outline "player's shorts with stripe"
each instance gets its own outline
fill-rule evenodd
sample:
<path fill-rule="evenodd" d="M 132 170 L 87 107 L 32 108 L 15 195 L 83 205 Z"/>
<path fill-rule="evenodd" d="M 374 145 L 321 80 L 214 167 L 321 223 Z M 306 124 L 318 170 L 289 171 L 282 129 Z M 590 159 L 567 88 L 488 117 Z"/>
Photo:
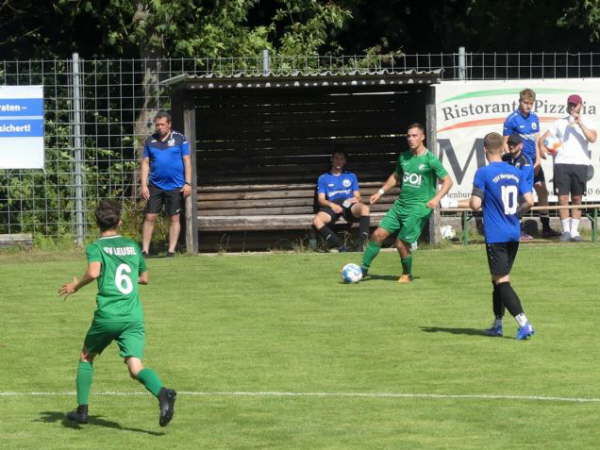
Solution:
<path fill-rule="evenodd" d="M 391 234 L 398 232 L 397 238 L 410 244 L 417 242 L 424 226 L 431 214 L 432 210 L 424 205 L 416 207 L 404 208 L 394 205 L 386 214 L 379 224 L 379 226 L 387 231 Z"/>
<path fill-rule="evenodd" d="M 144 350 L 144 323 L 139 321 L 133 322 L 120 322 L 98 321 L 94 320 L 91 325 L 86 335 L 84 342 L 84 346 L 88 353 L 100 354 L 113 340 L 116 341 L 120 351 L 119 353 L 121 357 L 134 357 L 142 359 Z"/>
<path fill-rule="evenodd" d="M 486 250 L 490 273 L 496 276 L 504 276 L 509 274 L 511 270 L 518 251 L 519 245 L 519 241 L 509 241 L 511 242 L 493 243 L 486 243 Z"/>

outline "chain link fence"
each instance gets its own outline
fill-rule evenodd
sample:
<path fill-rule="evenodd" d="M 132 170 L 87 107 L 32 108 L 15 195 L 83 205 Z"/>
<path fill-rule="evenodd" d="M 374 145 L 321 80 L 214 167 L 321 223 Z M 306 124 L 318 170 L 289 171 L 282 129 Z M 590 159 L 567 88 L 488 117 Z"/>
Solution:
<path fill-rule="evenodd" d="M 0 170 L 0 234 L 29 232 L 41 236 L 77 236 L 80 240 L 87 235 L 93 218 L 88 213 L 99 199 L 112 198 L 135 201 L 138 197 L 137 186 L 137 168 L 143 140 L 152 128 L 152 117 L 158 109 L 170 109 L 169 93 L 160 82 L 180 74 L 235 76 L 240 74 L 271 75 L 291 75 L 305 71 L 345 71 L 365 69 L 394 71 L 443 69 L 442 78 L 446 80 L 463 79 L 484 80 L 507 79 L 600 77 L 600 53 L 467 53 L 462 50 L 456 53 L 405 55 L 388 55 L 281 57 L 264 54 L 252 58 L 186 59 L 139 60 L 135 59 L 79 60 L 79 75 L 74 75 L 74 60 L 38 60 L 0 61 L 0 85 L 43 85 L 45 98 L 45 170 Z M 79 81 L 78 96 L 73 87 Z M 81 175 L 76 177 L 77 167 L 81 168 Z M 76 109 L 76 97 L 80 107 Z M 75 110 L 81 110 L 77 118 Z M 76 224 L 77 216 L 82 223 Z"/>

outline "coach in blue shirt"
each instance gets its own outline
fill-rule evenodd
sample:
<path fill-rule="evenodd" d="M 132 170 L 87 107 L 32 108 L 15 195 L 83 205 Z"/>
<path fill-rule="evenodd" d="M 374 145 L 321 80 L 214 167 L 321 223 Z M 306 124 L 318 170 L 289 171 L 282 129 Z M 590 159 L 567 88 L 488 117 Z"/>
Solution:
<path fill-rule="evenodd" d="M 345 152 L 341 151 L 334 151 L 331 157 L 331 169 L 319 177 L 317 184 L 317 198 L 320 209 L 313 220 L 313 225 L 323 238 L 329 247 L 336 247 L 341 251 L 347 251 L 346 246 L 342 244 L 338 238 L 328 225 L 335 223 L 339 217 L 343 217 L 348 223 L 359 220 L 359 228 L 361 245 L 368 241 L 370 221 L 369 207 L 361 202 L 358 180 L 355 174 L 344 170 L 347 159 Z"/>
<path fill-rule="evenodd" d="M 533 182 L 538 198 L 538 202 L 540 206 L 548 206 L 548 191 L 546 186 L 544 173 L 541 164 L 541 154 L 537 147 L 537 141 L 539 136 L 540 130 L 539 118 L 533 110 L 536 96 L 532 89 L 523 89 L 519 95 L 519 105 L 518 109 L 509 115 L 505 121 L 503 129 L 504 143 L 504 149 L 508 150 L 508 139 L 513 133 L 517 133 L 523 141 L 523 152 L 534 164 L 534 178 Z M 542 237 L 559 237 L 561 233 L 550 228 L 550 221 L 548 211 L 540 211 L 540 218 L 542 225 Z"/>
<path fill-rule="evenodd" d="M 141 171 L 141 195 L 147 202 L 143 227 L 143 235 L 142 250 L 144 254 L 148 255 L 155 222 L 158 215 L 162 210 L 164 205 L 166 213 L 170 218 L 168 251 L 166 256 L 174 256 L 176 246 L 180 232 L 180 216 L 183 206 L 183 198 L 191 195 L 191 183 L 192 171 L 189 144 L 184 135 L 172 130 L 170 113 L 160 111 L 154 118 L 155 133 L 148 137 L 145 142 Z"/>

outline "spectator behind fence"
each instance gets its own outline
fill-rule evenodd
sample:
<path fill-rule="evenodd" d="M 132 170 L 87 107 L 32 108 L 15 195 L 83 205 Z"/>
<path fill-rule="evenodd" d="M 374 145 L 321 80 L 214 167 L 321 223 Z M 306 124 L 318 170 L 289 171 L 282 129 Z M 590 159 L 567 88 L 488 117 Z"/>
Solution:
<path fill-rule="evenodd" d="M 182 194 L 184 198 L 191 194 L 191 185 L 192 171 L 189 144 L 184 134 L 171 130 L 171 115 L 166 112 L 158 112 L 154 119 L 155 133 L 148 137 L 145 142 L 141 171 L 141 195 L 147 202 L 143 227 L 143 241 L 142 250 L 144 254 L 148 256 L 155 222 L 164 205 L 167 214 L 170 218 L 169 237 L 167 256 L 174 256 L 180 230 L 180 215 L 183 205 Z"/>
<path fill-rule="evenodd" d="M 570 95 L 567 100 L 567 109 L 568 115 L 555 121 L 539 140 L 538 144 L 543 151 L 554 155 L 554 190 L 561 206 L 569 205 L 569 194 L 573 205 L 580 205 L 586 192 L 586 183 L 593 174 L 589 144 L 597 141 L 597 131 L 593 129 L 589 121 L 582 117 L 581 112 L 583 100 L 579 95 Z M 579 231 L 579 226 L 581 215 L 581 209 L 572 209 L 570 215 L 568 209 L 559 210 L 562 228 L 561 241 L 573 241 L 577 242 L 582 240 Z M 560 140 L 562 144 L 557 148 L 549 148 L 546 144 L 546 139 L 552 136 Z"/>
<path fill-rule="evenodd" d="M 540 149 L 536 146 L 540 131 L 539 119 L 533 108 L 536 96 L 532 89 L 524 89 L 519 94 L 519 108 L 509 115 L 505 121 L 503 130 L 504 140 L 504 149 L 508 152 L 508 138 L 514 133 L 518 133 L 523 141 L 523 153 L 534 163 L 534 187 L 538 197 L 538 204 L 541 206 L 548 206 L 548 191 L 546 185 L 544 172 L 541 166 L 541 160 Z M 561 235 L 551 228 L 549 214 L 546 209 L 540 212 L 540 218 L 542 226 L 542 236 L 547 238 Z"/>
<path fill-rule="evenodd" d="M 355 174 L 344 170 L 347 160 L 346 152 L 335 150 L 331 156 L 331 166 L 329 171 L 319 176 L 317 184 L 317 201 L 319 209 L 313 220 L 313 225 L 325 241 L 328 247 L 336 247 L 341 251 L 349 251 L 328 225 L 333 225 L 342 215 L 348 223 L 359 221 L 359 229 L 361 246 L 368 240 L 370 222 L 369 207 L 361 202 L 358 180 Z"/>

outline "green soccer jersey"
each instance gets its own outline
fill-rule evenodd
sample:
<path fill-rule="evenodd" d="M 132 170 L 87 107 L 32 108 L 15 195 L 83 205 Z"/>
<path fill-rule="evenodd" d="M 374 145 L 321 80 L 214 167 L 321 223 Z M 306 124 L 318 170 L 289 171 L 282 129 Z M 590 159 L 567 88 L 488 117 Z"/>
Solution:
<path fill-rule="evenodd" d="M 445 177 L 447 173 L 439 159 L 428 150 L 422 154 L 417 156 L 409 151 L 403 152 L 399 157 L 397 162 L 396 173 L 399 180 L 401 180 L 401 192 L 394 205 L 403 209 L 420 206 L 422 207 L 435 195 L 437 180 Z"/>
<path fill-rule="evenodd" d="M 139 274 L 146 272 L 146 265 L 139 246 L 130 239 L 117 235 L 99 239 L 87 246 L 86 251 L 88 262 L 101 262 L 101 271 L 98 280 L 97 309 L 94 315 L 95 320 L 117 322 L 126 322 L 143 321 L 143 308 L 139 297 L 138 284 Z"/>

